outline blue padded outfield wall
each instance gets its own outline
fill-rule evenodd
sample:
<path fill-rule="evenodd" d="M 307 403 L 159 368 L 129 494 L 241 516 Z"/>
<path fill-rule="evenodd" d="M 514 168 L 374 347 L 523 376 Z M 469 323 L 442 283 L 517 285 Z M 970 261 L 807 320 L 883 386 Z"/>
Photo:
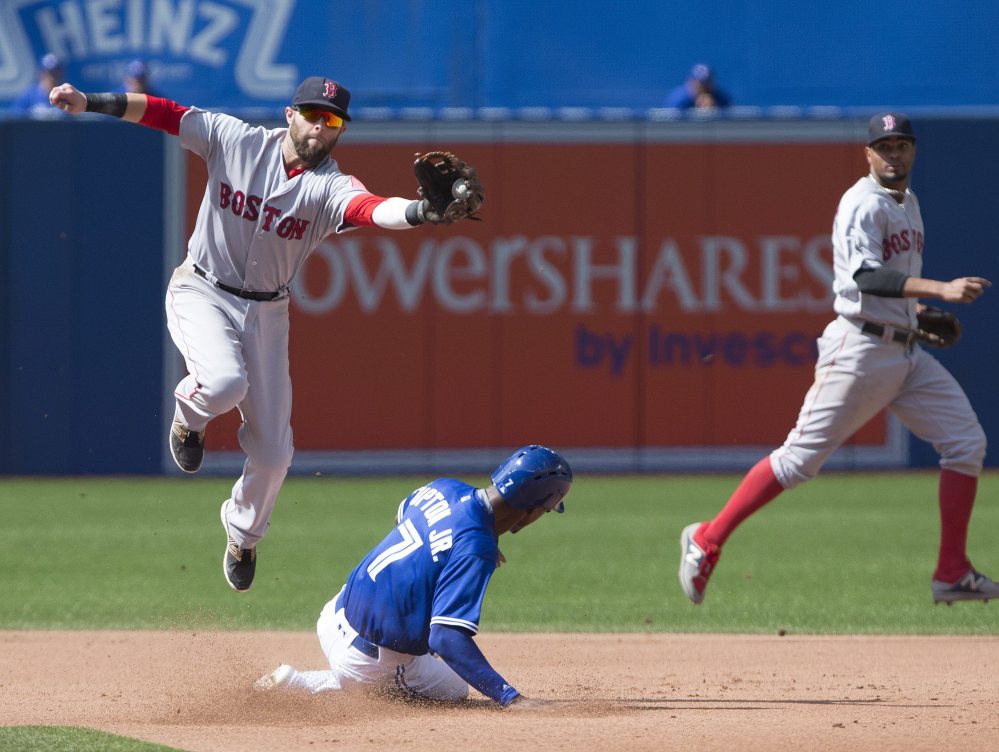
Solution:
<path fill-rule="evenodd" d="M 0 471 L 24 474 L 154 472 L 159 470 L 162 442 L 159 427 L 162 386 L 164 210 L 163 151 L 161 134 L 119 122 L 95 123 L 0 121 L 0 291 Z"/>

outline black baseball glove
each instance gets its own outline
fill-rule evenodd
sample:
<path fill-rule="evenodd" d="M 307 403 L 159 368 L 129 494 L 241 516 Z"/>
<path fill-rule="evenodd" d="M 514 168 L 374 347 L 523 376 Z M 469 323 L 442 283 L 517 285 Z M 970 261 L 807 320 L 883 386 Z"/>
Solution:
<path fill-rule="evenodd" d="M 917 312 L 917 339 L 923 344 L 938 348 L 944 348 L 951 347 L 959 341 L 962 330 L 960 321 L 954 314 L 934 306 L 926 306 Z"/>
<path fill-rule="evenodd" d="M 418 156 L 414 163 L 414 170 L 419 186 L 418 194 L 425 198 L 421 208 L 424 220 L 433 224 L 451 224 L 462 219 L 480 219 L 474 215 L 483 203 L 484 189 L 475 169 L 450 152 L 434 151 Z"/>

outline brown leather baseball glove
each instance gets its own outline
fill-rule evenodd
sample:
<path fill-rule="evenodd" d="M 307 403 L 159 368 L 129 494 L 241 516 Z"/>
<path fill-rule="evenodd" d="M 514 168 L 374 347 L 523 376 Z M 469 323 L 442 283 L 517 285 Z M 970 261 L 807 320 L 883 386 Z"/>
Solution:
<path fill-rule="evenodd" d="M 462 219 L 479 219 L 475 214 L 483 203 L 484 189 L 475 169 L 450 152 L 434 151 L 418 156 L 414 163 L 414 170 L 419 186 L 418 192 L 424 199 L 422 210 L 424 220 L 434 224 L 451 224 Z"/>
<path fill-rule="evenodd" d="M 934 306 L 926 306 L 917 312 L 917 327 L 916 336 L 921 343 L 935 348 L 946 348 L 954 345 L 960 340 L 962 329 L 960 321 L 954 314 Z"/>

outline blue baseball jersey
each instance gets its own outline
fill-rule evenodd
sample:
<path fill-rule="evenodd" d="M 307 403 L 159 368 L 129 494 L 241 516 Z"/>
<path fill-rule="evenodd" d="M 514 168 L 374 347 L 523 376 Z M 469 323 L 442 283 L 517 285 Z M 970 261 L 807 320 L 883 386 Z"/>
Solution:
<path fill-rule="evenodd" d="M 374 547 L 351 573 L 346 584 L 343 597 L 346 619 L 361 636 L 378 645 L 406 654 L 423 655 L 429 651 L 428 640 L 432 623 L 460 628 L 477 634 L 482 600 L 489 581 L 498 564 L 499 550 L 492 511 L 482 491 L 455 479 L 438 479 L 414 491 L 400 504 L 396 528 Z"/>

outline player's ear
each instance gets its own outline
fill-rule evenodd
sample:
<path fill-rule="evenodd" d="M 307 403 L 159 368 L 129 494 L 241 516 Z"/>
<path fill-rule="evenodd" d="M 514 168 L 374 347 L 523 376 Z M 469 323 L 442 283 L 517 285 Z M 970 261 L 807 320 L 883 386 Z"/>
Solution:
<path fill-rule="evenodd" d="M 285 109 L 286 122 L 290 125 L 295 114 L 295 110 L 288 105 Z"/>

